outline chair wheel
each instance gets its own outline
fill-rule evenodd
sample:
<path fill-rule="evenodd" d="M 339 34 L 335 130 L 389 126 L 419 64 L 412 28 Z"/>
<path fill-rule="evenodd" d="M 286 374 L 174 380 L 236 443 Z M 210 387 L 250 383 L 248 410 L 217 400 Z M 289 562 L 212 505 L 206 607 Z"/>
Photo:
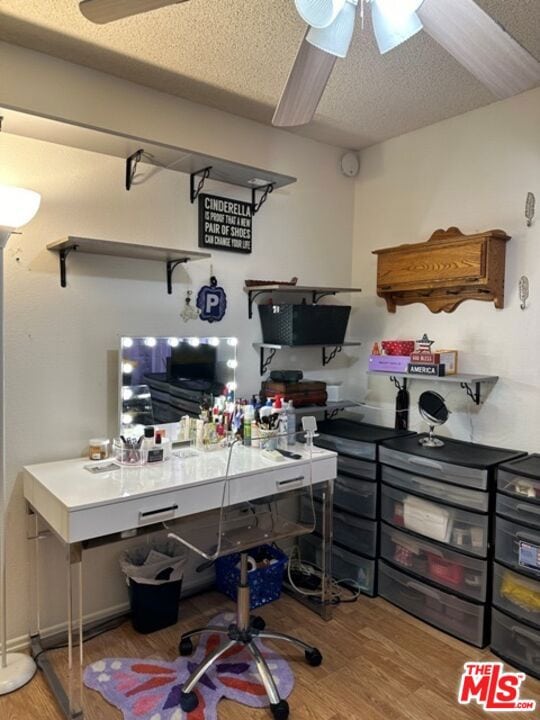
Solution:
<path fill-rule="evenodd" d="M 322 654 L 320 652 L 316 647 L 311 650 L 305 650 L 305 658 L 309 665 L 315 667 L 320 666 L 323 660 Z"/>
<path fill-rule="evenodd" d="M 179 652 L 180 656 L 190 656 L 193 652 L 193 644 L 191 638 L 182 638 L 179 644 Z"/>
<path fill-rule="evenodd" d="M 187 693 L 181 692 L 180 697 L 179 703 L 181 708 L 184 713 L 189 713 L 197 708 L 199 704 L 199 699 L 196 693 L 194 692 Z"/>
<path fill-rule="evenodd" d="M 250 624 L 252 628 L 258 631 L 263 631 L 266 627 L 266 623 L 264 619 L 260 616 L 253 616 L 252 615 Z"/>
<path fill-rule="evenodd" d="M 273 716 L 276 720 L 286 720 L 289 716 L 289 706 L 286 700 L 280 700 L 280 702 L 276 704 L 270 704 L 270 709 Z"/>

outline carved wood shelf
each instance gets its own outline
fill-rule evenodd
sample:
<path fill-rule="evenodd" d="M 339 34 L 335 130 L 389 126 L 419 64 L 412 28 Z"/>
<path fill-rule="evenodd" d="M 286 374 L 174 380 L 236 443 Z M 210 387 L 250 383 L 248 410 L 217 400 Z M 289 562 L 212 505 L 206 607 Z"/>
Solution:
<path fill-rule="evenodd" d="M 396 312 L 396 306 L 422 302 L 433 312 L 453 312 L 460 303 L 466 300 L 493 301 L 496 308 L 504 308 L 505 243 L 511 238 L 502 230 L 493 230 L 466 236 L 456 227 L 451 227 L 447 230 L 437 230 L 427 242 L 397 246 L 374 251 L 378 257 L 377 278 L 377 294 L 385 299 L 389 312 Z"/>

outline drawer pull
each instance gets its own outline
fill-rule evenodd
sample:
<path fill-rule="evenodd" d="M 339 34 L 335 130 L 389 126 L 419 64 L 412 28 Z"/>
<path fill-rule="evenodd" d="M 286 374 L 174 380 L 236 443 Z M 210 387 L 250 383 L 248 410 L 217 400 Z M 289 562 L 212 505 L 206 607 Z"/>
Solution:
<path fill-rule="evenodd" d="M 539 634 L 532 631 L 530 631 L 523 627 L 515 625 L 511 627 L 513 634 L 520 635 L 526 638 L 531 640 L 536 643 L 539 639 Z"/>
<path fill-rule="evenodd" d="M 298 484 L 300 484 L 304 482 L 305 478 L 304 476 L 300 476 L 287 480 L 283 480 L 279 481 L 278 480 L 276 484 L 278 488 L 284 488 Z"/>
<path fill-rule="evenodd" d="M 431 468 L 442 472 L 443 468 L 440 463 L 435 462 L 424 458 L 411 456 L 406 459 L 410 464 L 422 466 Z"/>
<path fill-rule="evenodd" d="M 525 532 L 517 532 L 516 534 L 516 538 L 530 542 L 534 544 L 539 544 L 540 542 L 540 537 L 537 535 L 532 535 Z"/>
<path fill-rule="evenodd" d="M 154 520 L 158 521 L 162 515 L 164 518 L 173 517 L 175 513 L 178 509 L 178 505 L 173 505 L 168 507 L 150 511 L 139 511 L 139 523 L 149 520 Z"/>
<path fill-rule="evenodd" d="M 438 592 L 430 588 L 424 586 L 412 581 L 406 582 L 406 586 L 422 594 L 437 600 L 440 601 L 441 597 Z"/>
<path fill-rule="evenodd" d="M 516 509 L 524 513 L 529 514 L 534 514 L 540 516 L 540 507 L 536 507 L 528 504 L 523 503 L 519 503 L 518 505 L 517 503 Z"/>

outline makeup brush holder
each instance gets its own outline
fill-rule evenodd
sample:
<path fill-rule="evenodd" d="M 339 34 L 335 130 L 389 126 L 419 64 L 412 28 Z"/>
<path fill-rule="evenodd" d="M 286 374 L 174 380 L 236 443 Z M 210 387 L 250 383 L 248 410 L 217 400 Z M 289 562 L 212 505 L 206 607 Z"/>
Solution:
<path fill-rule="evenodd" d="M 139 467 L 146 464 L 148 457 L 148 451 L 145 449 L 132 448 L 124 444 L 122 440 L 118 439 L 114 439 L 112 447 L 113 451 L 113 456 L 116 462 L 123 466 Z"/>
<path fill-rule="evenodd" d="M 259 430 L 260 436 L 260 445 L 261 449 L 272 451 L 277 449 L 278 443 L 279 429 L 265 429 L 261 427 Z"/>

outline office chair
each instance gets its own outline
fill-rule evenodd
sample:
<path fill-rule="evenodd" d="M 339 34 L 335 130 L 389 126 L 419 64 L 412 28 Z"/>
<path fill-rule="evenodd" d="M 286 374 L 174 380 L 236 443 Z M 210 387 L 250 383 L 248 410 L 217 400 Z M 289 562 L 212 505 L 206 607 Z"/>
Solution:
<path fill-rule="evenodd" d="M 313 513 L 313 523 L 308 526 L 281 519 L 272 510 L 269 515 L 271 527 L 262 530 L 256 543 L 253 523 L 243 531 L 236 524 L 228 542 L 223 517 L 227 484 L 233 447 L 229 450 L 219 526 L 218 547 L 211 555 L 173 532 L 169 535 L 210 561 L 240 551 L 240 573 L 236 609 L 236 621 L 227 627 L 210 626 L 196 629 L 183 634 L 179 646 L 180 656 L 190 656 L 193 651 L 192 638 L 208 631 L 223 636 L 223 642 L 201 662 L 184 684 L 180 696 L 180 707 L 186 714 L 196 709 L 200 701 L 194 689 L 208 670 L 219 661 L 220 657 L 236 645 L 243 645 L 252 656 L 269 700 L 271 713 L 276 720 L 288 720 L 289 706 L 286 700 L 282 699 L 267 663 L 256 643 L 256 639 L 288 642 L 302 650 L 309 665 L 316 667 L 322 663 L 322 655 L 318 649 L 294 637 L 278 632 L 266 630 L 263 618 L 250 615 L 250 592 L 248 572 L 248 559 L 249 551 L 261 544 L 309 533 L 315 529 L 315 513 L 313 503 L 312 472 L 312 440 L 305 443 L 309 454 L 310 480 L 309 484 Z"/>

